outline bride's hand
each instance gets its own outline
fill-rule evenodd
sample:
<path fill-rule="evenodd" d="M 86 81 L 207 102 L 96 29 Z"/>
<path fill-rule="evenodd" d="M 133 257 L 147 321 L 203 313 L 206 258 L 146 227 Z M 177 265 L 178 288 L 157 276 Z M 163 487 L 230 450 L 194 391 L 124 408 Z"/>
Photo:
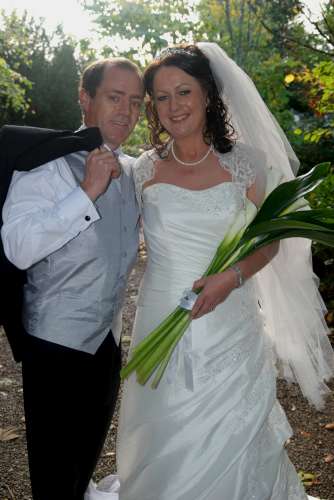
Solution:
<path fill-rule="evenodd" d="M 202 289 L 191 311 L 191 318 L 196 319 L 214 310 L 218 304 L 222 303 L 236 286 L 236 276 L 234 270 L 229 269 L 224 272 L 202 278 L 194 282 L 193 286 L 193 290 L 200 288 Z"/>

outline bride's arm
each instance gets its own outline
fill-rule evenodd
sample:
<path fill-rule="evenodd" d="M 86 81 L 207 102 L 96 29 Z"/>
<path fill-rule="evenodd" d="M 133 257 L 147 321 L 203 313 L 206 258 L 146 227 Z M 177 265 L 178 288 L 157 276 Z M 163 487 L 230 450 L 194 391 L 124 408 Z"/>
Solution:
<path fill-rule="evenodd" d="M 264 267 L 277 253 L 279 249 L 279 242 L 275 242 L 254 252 L 253 254 L 238 262 L 237 266 L 238 270 L 235 268 L 230 268 L 223 272 L 200 279 L 194 282 L 193 289 L 203 288 L 195 303 L 191 313 L 193 319 L 196 319 L 212 311 L 219 304 L 223 302 L 234 289 L 240 287 L 240 281 L 244 282 L 250 278 Z M 258 177 L 247 191 L 247 196 L 255 205 L 259 206 L 263 201 L 265 189 L 265 176 L 262 175 Z"/>
<path fill-rule="evenodd" d="M 192 318 L 196 319 L 214 310 L 217 305 L 223 302 L 234 289 L 239 287 L 240 283 L 240 279 L 239 272 L 233 268 L 229 268 L 224 272 L 212 275 L 195 281 L 193 285 L 193 289 L 203 288 L 195 303 L 191 313 Z M 238 262 L 238 267 L 240 271 L 243 283 L 259 271 L 277 254 L 279 246 L 279 242 L 275 242 L 254 252 L 253 254 Z"/>
<path fill-rule="evenodd" d="M 248 257 L 239 262 L 238 266 L 240 270 L 243 281 L 245 281 L 253 276 L 257 272 L 263 268 L 278 252 L 279 248 L 279 240 L 258 250 Z M 256 180 L 247 191 L 247 198 L 249 199 L 258 207 L 262 204 L 265 194 L 265 175 L 259 175 L 260 179 L 256 179 Z"/>

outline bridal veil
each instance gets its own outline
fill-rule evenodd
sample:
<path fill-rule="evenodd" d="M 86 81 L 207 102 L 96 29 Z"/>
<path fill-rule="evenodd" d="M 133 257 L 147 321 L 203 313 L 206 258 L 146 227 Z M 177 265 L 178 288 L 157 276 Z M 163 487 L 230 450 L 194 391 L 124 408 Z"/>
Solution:
<path fill-rule="evenodd" d="M 328 337 L 328 330 L 324 317 L 326 309 L 317 288 L 318 280 L 312 271 L 311 252 L 311 242 L 305 239 L 293 238 L 281 242 L 279 251 L 275 258 L 257 274 L 257 285 L 260 306 L 264 314 L 266 331 L 271 339 L 280 376 L 289 381 L 298 383 L 305 397 L 318 408 L 322 407 L 329 390 L 325 383 L 334 375 L 334 356 Z M 208 58 L 218 88 L 231 116 L 231 121 L 237 133 L 237 142 L 243 143 L 258 151 L 262 165 L 265 152 L 265 167 L 280 170 L 283 181 L 293 178 L 299 168 L 299 162 L 284 133 L 262 99 L 253 82 L 243 70 L 215 43 L 200 42 L 197 45 Z"/>

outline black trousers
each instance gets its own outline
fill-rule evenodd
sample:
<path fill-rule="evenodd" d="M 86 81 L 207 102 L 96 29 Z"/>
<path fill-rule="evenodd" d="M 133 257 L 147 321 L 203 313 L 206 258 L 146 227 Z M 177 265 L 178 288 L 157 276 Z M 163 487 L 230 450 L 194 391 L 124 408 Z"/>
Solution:
<path fill-rule="evenodd" d="M 120 350 L 115 343 L 111 331 L 94 356 L 27 335 L 22 363 L 24 402 L 29 463 L 33 500 L 83 500 L 84 493 L 94 470 L 103 446 L 111 421 L 119 389 L 121 360 Z"/>

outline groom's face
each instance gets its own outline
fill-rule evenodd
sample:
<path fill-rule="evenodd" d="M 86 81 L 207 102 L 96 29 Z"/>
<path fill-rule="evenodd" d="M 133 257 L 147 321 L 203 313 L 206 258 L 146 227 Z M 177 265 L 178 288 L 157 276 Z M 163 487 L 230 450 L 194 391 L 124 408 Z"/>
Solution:
<path fill-rule="evenodd" d="M 111 65 L 105 68 L 103 78 L 97 89 L 94 97 L 92 97 L 83 89 L 80 94 L 80 100 L 84 113 L 86 126 L 91 127 L 99 127 L 103 140 L 113 149 L 119 147 L 128 137 L 134 128 L 138 120 L 143 97 L 143 87 L 141 79 L 136 72 L 126 68 Z"/>

